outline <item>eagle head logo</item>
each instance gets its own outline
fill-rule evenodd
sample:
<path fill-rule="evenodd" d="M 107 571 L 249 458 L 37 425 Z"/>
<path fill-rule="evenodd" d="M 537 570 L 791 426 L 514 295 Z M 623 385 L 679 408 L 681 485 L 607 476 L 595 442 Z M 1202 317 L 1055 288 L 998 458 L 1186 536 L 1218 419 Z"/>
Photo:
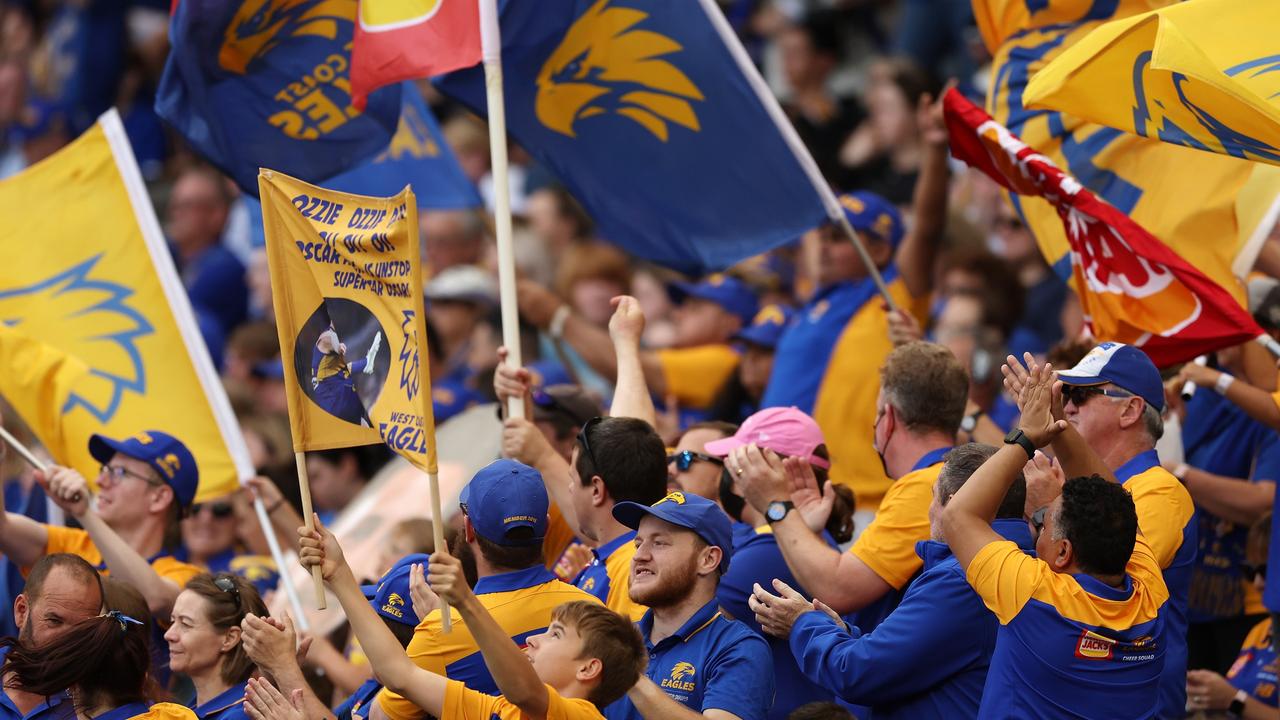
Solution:
<path fill-rule="evenodd" d="M 77 265 L 25 286 L 0 289 L 0 324 L 31 335 L 67 354 L 74 362 L 85 365 L 89 373 L 76 381 L 61 410 L 64 415 L 80 407 L 104 424 L 112 420 L 127 393 L 145 394 L 147 388 L 145 363 L 137 342 L 154 331 L 153 325 L 133 304 L 134 291 L 130 288 L 104 279 L 94 271 L 102 256 L 97 255 Z"/>
<path fill-rule="evenodd" d="M 672 667 L 670 675 L 671 680 L 682 680 L 689 677 L 693 677 L 696 673 L 695 668 L 690 662 L 678 662 Z"/>
<path fill-rule="evenodd" d="M 387 600 L 387 604 L 394 607 L 401 607 L 405 605 L 405 599 L 397 593 L 391 593 Z"/>
<path fill-rule="evenodd" d="M 681 70 L 663 58 L 684 49 L 679 43 L 659 33 L 634 28 L 649 16 L 639 9 L 608 6 L 611 0 L 597 0 L 570 28 L 559 45 L 546 61 L 538 74 L 535 110 L 538 120 L 549 129 L 574 138 L 578 120 L 614 113 L 634 121 L 664 143 L 668 140 L 670 122 L 695 131 L 700 130 L 699 120 L 690 101 L 704 101 L 704 95 Z"/>
<path fill-rule="evenodd" d="M 299 36 L 317 36 L 331 40 L 337 39 L 340 23 L 352 23 L 355 16 L 356 0 L 244 0 L 226 28 L 218 58 L 220 67 L 229 72 L 244 74 L 253 61 L 265 56 L 286 40 Z"/>

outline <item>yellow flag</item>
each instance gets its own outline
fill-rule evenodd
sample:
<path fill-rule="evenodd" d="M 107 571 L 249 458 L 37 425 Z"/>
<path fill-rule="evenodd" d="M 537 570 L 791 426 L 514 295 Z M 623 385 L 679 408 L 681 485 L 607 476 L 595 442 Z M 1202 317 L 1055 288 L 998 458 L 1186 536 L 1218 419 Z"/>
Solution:
<path fill-rule="evenodd" d="M 88 437 L 95 432 L 120 439 L 148 429 L 164 430 L 184 442 L 196 458 L 199 475 L 198 501 L 226 495 L 253 472 L 244 442 L 199 332 L 188 300 L 175 270 L 119 117 L 111 110 L 82 136 L 51 157 L 0 184 L 0 248 L 0 391 L 58 461 L 94 479 L 99 465 L 88 453 Z"/>
<path fill-rule="evenodd" d="M 392 198 L 375 198 L 330 191 L 264 168 L 258 176 L 271 279 L 295 451 L 305 451 L 383 442 L 428 473 L 436 473 L 436 454 L 428 372 L 415 197 L 407 188 Z"/>
<path fill-rule="evenodd" d="M 1094 122 L 1173 144 L 1280 165 L 1280 54 L 1274 40 L 1280 25 L 1280 5 L 1269 1 L 1229 0 L 1195 0 L 1101 25 L 1039 71 L 1026 88 L 1027 105 L 1065 111 Z"/>
<path fill-rule="evenodd" d="M 996 44 L 986 110 L 991 116 L 1105 200 L 1123 211 L 1241 301 L 1244 290 L 1231 271 L 1238 258 L 1248 267 L 1269 230 L 1280 189 L 1280 173 L 1278 169 L 1168 144 L 1086 121 L 1075 114 L 1026 108 L 1026 84 L 1046 66 L 1109 21 L 1126 18 L 1172 4 L 1174 0 L 1119 0 L 1104 4 L 1091 0 L 972 0 L 984 40 Z M 1045 257 L 1063 279 L 1070 277 L 1069 247 L 1058 213 L 1043 199 L 1015 197 L 1011 199 L 1034 233 Z M 1102 88 L 1094 89 L 1098 100 L 1131 107 Z M 1129 78 L 1128 70 L 1114 69 Z"/>

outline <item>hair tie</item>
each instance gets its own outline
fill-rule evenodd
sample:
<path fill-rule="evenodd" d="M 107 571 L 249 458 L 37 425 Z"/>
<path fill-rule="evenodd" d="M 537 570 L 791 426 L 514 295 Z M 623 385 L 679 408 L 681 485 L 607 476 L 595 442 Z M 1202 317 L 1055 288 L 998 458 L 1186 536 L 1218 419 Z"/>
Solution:
<path fill-rule="evenodd" d="M 131 624 L 143 626 L 143 622 L 124 614 L 118 610 L 111 610 L 105 615 L 119 622 L 122 633 L 127 631 L 127 624 Z"/>

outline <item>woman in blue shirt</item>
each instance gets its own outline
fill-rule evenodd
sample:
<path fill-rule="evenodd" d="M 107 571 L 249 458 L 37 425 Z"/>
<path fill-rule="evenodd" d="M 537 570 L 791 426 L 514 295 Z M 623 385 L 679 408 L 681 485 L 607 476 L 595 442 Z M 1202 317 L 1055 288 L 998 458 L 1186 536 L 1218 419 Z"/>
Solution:
<path fill-rule="evenodd" d="M 172 622 L 164 637 L 169 649 L 171 670 L 185 674 L 191 678 L 196 690 L 195 714 L 202 720 L 240 720 L 248 718 L 243 709 L 245 687 L 255 668 L 241 641 L 241 623 L 248 613 L 264 618 L 269 613 L 253 584 L 244 578 L 231 573 L 219 573 L 215 575 L 202 574 L 191 579 L 174 603 Z"/>

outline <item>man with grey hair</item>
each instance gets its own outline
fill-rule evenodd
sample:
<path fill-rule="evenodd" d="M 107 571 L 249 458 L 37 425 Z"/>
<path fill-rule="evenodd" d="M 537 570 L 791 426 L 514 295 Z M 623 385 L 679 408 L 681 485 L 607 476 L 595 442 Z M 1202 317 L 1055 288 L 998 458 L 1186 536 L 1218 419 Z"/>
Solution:
<path fill-rule="evenodd" d="M 1167 623 L 1165 661 L 1160 690 L 1159 717 L 1182 717 L 1185 712 L 1187 656 L 1187 605 L 1198 546 L 1198 534 L 1194 504 L 1189 492 L 1173 474 L 1162 468 L 1154 446 L 1163 433 L 1161 415 L 1166 401 L 1159 371 L 1140 348 L 1106 341 L 1090 351 L 1072 370 L 1060 371 L 1052 409 L 1055 419 L 1066 419 L 1069 427 L 1054 438 L 1051 447 L 1067 478 L 1112 472 L 1134 499 L 1140 530 L 1160 564 L 1170 597 L 1161 612 Z M 1029 514 L 1049 505 L 1061 491 L 1061 482 L 1029 485 L 1027 510 Z M 1003 369 L 1007 387 L 1017 396 L 1027 378 L 1026 368 L 1010 355 Z M 1005 443 L 1020 441 L 1011 433 Z M 1027 364 L 1034 362 L 1028 353 Z"/>
<path fill-rule="evenodd" d="M 996 447 L 971 442 L 948 451 L 934 486 L 929 513 L 931 539 L 917 543 L 916 550 L 924 564 L 922 573 L 910 585 L 900 605 L 869 634 L 847 626 L 822 602 L 811 603 L 782 582 L 774 581 L 781 597 L 758 587 L 749 602 L 766 632 L 788 638 L 792 650 L 804 674 L 814 683 L 834 689 L 846 702 L 870 706 L 874 717 L 917 718 L 976 717 L 997 635 L 998 621 L 968 583 L 963 570 L 945 542 L 940 521 L 943 508 L 974 472 L 996 452 Z M 1022 516 L 1027 494 L 1022 477 L 1012 484 L 995 516 L 992 529 L 1030 554 L 1034 550 L 1032 530 Z"/>

